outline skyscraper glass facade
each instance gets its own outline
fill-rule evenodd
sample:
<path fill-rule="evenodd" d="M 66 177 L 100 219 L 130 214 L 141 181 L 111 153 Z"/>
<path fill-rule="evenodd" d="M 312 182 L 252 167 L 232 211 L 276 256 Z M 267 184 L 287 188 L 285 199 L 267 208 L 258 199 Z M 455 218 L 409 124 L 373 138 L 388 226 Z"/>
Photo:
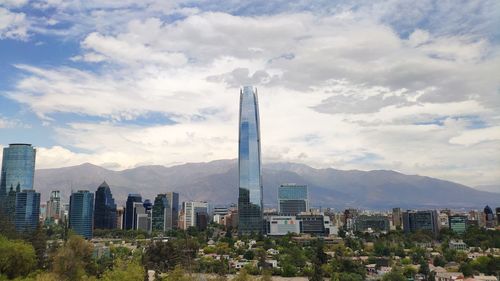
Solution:
<path fill-rule="evenodd" d="M 10 144 L 9 147 L 5 147 L 3 150 L 2 163 L 2 167 L 0 177 L 0 200 L 1 206 L 5 206 L 4 201 L 11 187 L 15 189 L 19 184 L 20 190 L 29 190 L 33 189 L 36 151 L 30 144 Z"/>
<path fill-rule="evenodd" d="M 16 194 L 15 213 L 15 225 L 16 231 L 21 232 L 30 232 L 35 230 L 37 226 L 39 220 L 40 210 L 40 193 L 38 193 L 33 190 L 24 190 Z"/>
<path fill-rule="evenodd" d="M 158 194 L 155 199 L 152 211 L 152 229 L 154 230 L 163 231 L 170 230 L 177 227 L 178 219 L 178 215 L 179 197 L 178 193 L 173 192 L 169 192 L 165 194 Z"/>
<path fill-rule="evenodd" d="M 405 233 L 414 232 L 420 230 L 428 231 L 432 233 L 437 236 L 439 231 L 438 222 L 438 216 L 437 211 L 433 210 L 428 210 L 426 211 L 408 211 L 403 213 L 403 228 Z"/>
<path fill-rule="evenodd" d="M 116 228 L 116 205 L 111 192 L 109 185 L 104 181 L 98 188 L 95 194 L 94 226 L 95 229 L 112 229 Z"/>
<path fill-rule="evenodd" d="M 69 228 L 73 230 L 77 234 L 82 236 L 87 239 L 91 239 L 93 234 L 93 222 L 94 200 L 94 194 L 86 190 L 81 190 L 71 194 L 70 198 L 69 215 Z"/>
<path fill-rule="evenodd" d="M 263 228 L 262 214 L 263 210 L 263 191 L 261 173 L 261 164 L 260 131 L 258 103 L 257 90 L 251 86 L 245 86 L 240 91 L 240 107 L 239 130 L 239 192 L 238 203 L 239 223 L 238 228 L 240 233 L 263 233 Z"/>
<path fill-rule="evenodd" d="M 308 194 L 307 185 L 286 184 L 282 184 L 278 189 L 278 203 L 279 213 L 285 215 L 295 215 L 301 212 L 306 212 L 308 209 Z"/>
<path fill-rule="evenodd" d="M 126 202 L 126 206 L 124 219 L 125 221 L 124 225 L 124 229 L 133 229 L 134 227 L 135 220 L 134 213 L 134 203 L 141 202 L 142 202 L 142 196 L 139 194 L 129 194 Z"/>
<path fill-rule="evenodd" d="M 465 233 L 466 229 L 467 221 L 467 216 L 461 215 L 452 215 L 450 216 L 449 217 L 449 227 L 450 229 L 458 234 L 462 234 Z"/>

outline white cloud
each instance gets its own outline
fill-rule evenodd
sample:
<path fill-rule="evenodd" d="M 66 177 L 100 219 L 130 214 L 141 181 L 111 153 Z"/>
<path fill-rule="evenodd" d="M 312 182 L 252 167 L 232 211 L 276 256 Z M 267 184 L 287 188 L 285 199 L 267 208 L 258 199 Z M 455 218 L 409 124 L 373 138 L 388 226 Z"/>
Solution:
<path fill-rule="evenodd" d="M 135 63 L 139 62 L 153 64 L 160 64 L 176 66 L 180 66 L 186 63 L 187 60 L 183 54 L 178 52 L 155 52 L 146 46 L 136 42 L 128 42 L 117 40 L 116 38 L 103 36 L 97 33 L 92 33 L 86 37 L 82 44 L 84 48 L 88 48 L 93 50 L 92 57 L 83 57 L 88 61 L 94 61 L 97 56 L 99 61 L 104 57 L 109 59 L 109 60 L 121 63 Z"/>
<path fill-rule="evenodd" d="M 344 169 L 394 169 L 405 172 L 435 176 L 470 184 L 487 184 L 499 181 L 498 142 L 487 129 L 471 130 L 470 118 L 476 118 L 492 129 L 500 126 L 497 110 L 500 106 L 498 76 L 500 59 L 498 46 L 487 38 L 412 27 L 407 39 L 387 23 L 387 13 L 396 13 L 394 3 L 349 11 L 343 8 L 333 14 L 301 12 L 254 16 L 237 16 L 222 12 L 206 12 L 196 9 L 172 11 L 172 6 L 160 8 L 160 3 L 141 3 L 141 14 L 125 9 L 130 2 L 108 2 L 110 9 L 92 9 L 93 19 L 88 21 L 89 26 L 74 28 L 91 29 L 81 38 L 81 52 L 71 60 L 98 64 L 93 71 L 68 66 L 40 67 L 16 65 L 25 74 L 8 94 L 10 98 L 28 107 L 55 129 L 55 138 L 60 146 L 40 149 L 40 167 L 51 167 L 90 162 L 101 165 L 115 164 L 114 169 L 129 168 L 142 163 L 167 164 L 237 157 L 238 86 L 247 83 L 255 84 L 260 92 L 263 157 L 265 161 L 298 161 L 317 167 L 334 167 Z M 419 21 L 429 11 L 424 4 L 417 9 L 405 9 L 398 21 L 410 26 L 409 21 Z M 179 13 L 183 16 L 175 22 L 164 21 L 150 9 L 167 13 Z M 138 124 L 137 121 L 149 114 L 159 114 L 169 121 Z M 78 116 L 82 121 L 62 122 L 55 117 L 60 113 Z M 61 14 L 53 19 L 65 23 Z M 98 2 L 90 2 L 90 7 L 100 7 Z M 98 121 L 88 121 L 86 117 L 97 117 Z M 480 133 L 481 137 L 471 137 L 472 132 Z M 70 4 L 59 9 L 72 9 Z"/>
<path fill-rule="evenodd" d="M 1 1 L 0 6 L 3 6 L 13 8 L 19 8 L 27 4 L 28 2 L 28 0 L 2 0 L 2 3 Z"/>
<path fill-rule="evenodd" d="M 454 137 L 450 139 L 450 143 L 454 144 L 467 145 L 467 146 L 477 144 L 481 142 L 488 141 L 500 141 L 500 126 L 491 127 L 471 130 L 462 132 L 459 136 Z"/>
<path fill-rule="evenodd" d="M 28 36 L 28 31 L 29 23 L 24 13 L 20 13 L 12 12 L 7 9 L 0 7 L 0 40 L 5 38 L 22 39 L 26 39 Z"/>
<path fill-rule="evenodd" d="M 0 117 L 0 129 L 12 128 L 21 127 L 25 128 L 29 128 L 30 126 L 26 124 L 23 124 L 20 120 L 9 118 L 3 117 L 1 114 Z"/>

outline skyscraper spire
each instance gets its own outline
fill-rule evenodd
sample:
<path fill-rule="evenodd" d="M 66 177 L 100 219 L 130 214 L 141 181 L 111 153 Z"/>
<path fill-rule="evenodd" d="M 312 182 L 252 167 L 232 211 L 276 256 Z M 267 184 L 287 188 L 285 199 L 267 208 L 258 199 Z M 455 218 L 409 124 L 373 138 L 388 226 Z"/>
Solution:
<path fill-rule="evenodd" d="M 261 174 L 261 164 L 260 131 L 259 112 L 258 105 L 257 90 L 251 86 L 244 86 L 240 91 L 239 141 L 239 195 L 238 202 L 239 224 L 238 228 L 240 233 L 244 234 L 255 233 L 263 233 L 263 227 L 262 216 L 263 212 L 263 197 L 262 199 L 263 190 Z"/>

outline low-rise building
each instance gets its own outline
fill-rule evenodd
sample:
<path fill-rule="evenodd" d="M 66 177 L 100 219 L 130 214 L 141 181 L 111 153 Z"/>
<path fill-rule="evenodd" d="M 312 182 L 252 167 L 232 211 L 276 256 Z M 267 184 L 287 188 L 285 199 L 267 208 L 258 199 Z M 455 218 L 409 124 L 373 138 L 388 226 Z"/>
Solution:
<path fill-rule="evenodd" d="M 463 274 L 459 272 L 436 272 L 435 280 L 438 281 L 448 281 L 463 280 L 464 278 Z"/>
<path fill-rule="evenodd" d="M 390 228 L 389 218 L 379 215 L 360 215 L 354 219 L 354 230 L 362 232 L 388 232 Z"/>
<path fill-rule="evenodd" d="M 454 250 L 467 251 L 468 249 L 467 245 L 461 240 L 451 240 L 449 243 L 449 248 Z"/>

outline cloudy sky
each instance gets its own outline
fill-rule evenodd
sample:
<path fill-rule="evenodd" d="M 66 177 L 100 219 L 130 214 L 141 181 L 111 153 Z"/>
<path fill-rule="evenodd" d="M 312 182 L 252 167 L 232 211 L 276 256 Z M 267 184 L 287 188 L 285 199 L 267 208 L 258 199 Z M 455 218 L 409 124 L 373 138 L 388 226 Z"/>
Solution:
<path fill-rule="evenodd" d="M 302 1 L 258 1 L 70 0 L 0 0 L 0 146 L 15 142 L 28 142 L 38 147 L 37 168 L 59 167 L 89 162 L 116 170 L 151 164 L 172 165 L 182 163 L 237 158 L 239 87 L 250 83 L 259 90 L 263 162 L 289 161 L 303 163 L 316 167 L 332 167 L 340 169 L 391 169 L 410 174 L 428 175 L 471 185 L 500 185 L 500 14 L 499 1 Z"/>

